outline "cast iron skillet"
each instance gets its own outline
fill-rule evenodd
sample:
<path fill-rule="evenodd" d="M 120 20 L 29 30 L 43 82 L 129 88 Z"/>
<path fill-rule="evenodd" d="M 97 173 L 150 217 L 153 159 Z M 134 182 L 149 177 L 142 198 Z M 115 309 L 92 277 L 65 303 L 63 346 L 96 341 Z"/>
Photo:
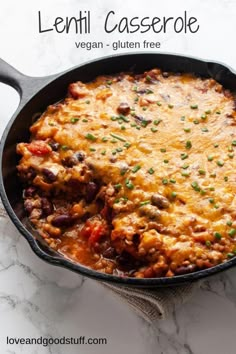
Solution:
<path fill-rule="evenodd" d="M 142 53 L 111 56 L 89 62 L 62 73 L 47 77 L 27 77 L 0 59 L 0 81 L 12 86 L 19 92 L 21 100 L 19 106 L 7 126 L 3 134 L 0 145 L 0 194 L 6 210 L 16 227 L 26 239 L 36 255 L 51 264 L 63 267 L 100 281 L 111 282 L 122 285 L 151 288 L 152 287 L 176 285 L 187 282 L 191 282 L 207 276 L 215 274 L 236 264 L 236 257 L 212 268 L 185 275 L 175 276 L 171 278 L 153 278 L 147 279 L 123 278 L 101 273 L 72 262 L 49 248 L 27 221 L 23 207 L 21 186 L 16 173 L 16 166 L 19 158 L 16 154 L 15 149 L 18 142 L 26 141 L 29 137 L 28 131 L 32 121 L 32 117 L 35 113 L 44 111 L 48 105 L 56 102 L 66 95 L 68 85 L 76 80 L 89 81 L 102 74 L 109 74 L 132 70 L 136 72 L 142 72 L 157 66 L 165 71 L 180 72 L 192 72 L 204 77 L 212 77 L 231 90 L 236 90 L 236 74 L 230 69 L 219 63 L 214 63 L 192 58 L 168 54 Z"/>

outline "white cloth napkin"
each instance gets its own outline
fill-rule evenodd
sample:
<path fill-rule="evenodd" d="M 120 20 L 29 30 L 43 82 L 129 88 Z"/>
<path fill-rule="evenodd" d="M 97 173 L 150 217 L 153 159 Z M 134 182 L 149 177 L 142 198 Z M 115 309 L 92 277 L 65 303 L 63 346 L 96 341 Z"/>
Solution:
<path fill-rule="evenodd" d="M 157 288 L 152 290 L 150 289 L 133 288 L 124 286 L 113 285 L 106 283 L 101 284 L 112 293 L 117 296 L 125 302 L 139 315 L 144 319 L 155 327 L 160 319 L 164 319 L 171 313 L 179 306 L 185 303 L 192 296 L 195 291 L 199 286 L 200 282 L 195 282 L 177 286 Z"/>

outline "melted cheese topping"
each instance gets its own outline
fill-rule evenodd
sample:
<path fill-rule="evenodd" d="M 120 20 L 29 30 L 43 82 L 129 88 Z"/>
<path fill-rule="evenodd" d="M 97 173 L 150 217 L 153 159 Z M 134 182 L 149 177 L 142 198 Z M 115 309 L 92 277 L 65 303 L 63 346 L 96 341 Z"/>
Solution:
<path fill-rule="evenodd" d="M 55 194 L 69 200 L 62 210 L 74 214 L 73 207 L 79 203 L 90 213 L 90 218 L 99 215 L 108 221 L 109 232 L 102 233 L 118 255 L 128 254 L 131 258 L 133 274 L 138 277 L 172 276 L 212 266 L 234 256 L 236 231 L 235 196 L 236 187 L 234 150 L 236 145 L 234 100 L 232 95 L 212 79 L 204 79 L 189 75 L 163 74 L 158 68 L 141 75 L 123 74 L 111 77 L 98 77 L 95 81 L 85 84 L 79 82 L 70 85 L 68 98 L 58 104 L 49 107 L 36 123 L 31 127 L 32 142 L 19 144 L 17 150 L 23 156 L 18 167 L 21 177 L 30 166 L 38 175 L 28 178 L 29 183 L 51 197 L 55 206 L 51 215 L 30 218 L 34 224 L 51 243 L 55 247 L 71 258 L 100 270 L 110 272 L 119 267 L 114 258 L 105 263 L 106 257 L 83 241 L 83 247 L 78 252 L 78 246 L 84 238 L 81 228 L 85 221 L 80 218 L 68 229 L 59 227 L 58 235 L 54 235 L 49 226 L 56 214 L 62 214 L 61 208 L 56 206 Z M 104 207 L 108 208 L 112 216 L 110 218 L 101 214 L 96 197 L 94 202 L 85 203 L 87 192 L 82 188 L 92 180 L 99 184 L 99 188 L 105 187 Z M 36 141 L 44 141 L 47 145 L 53 142 L 60 145 L 56 151 L 52 149 L 45 153 L 36 153 L 32 146 Z M 85 156 L 84 162 L 66 165 L 63 161 L 67 161 L 78 152 Z M 75 184 L 70 181 L 79 181 L 82 195 L 76 195 Z M 43 169 L 49 170 L 56 178 L 51 182 Z M 73 243 L 68 233 L 73 231 Z M 85 254 L 90 256 L 86 263 Z"/>

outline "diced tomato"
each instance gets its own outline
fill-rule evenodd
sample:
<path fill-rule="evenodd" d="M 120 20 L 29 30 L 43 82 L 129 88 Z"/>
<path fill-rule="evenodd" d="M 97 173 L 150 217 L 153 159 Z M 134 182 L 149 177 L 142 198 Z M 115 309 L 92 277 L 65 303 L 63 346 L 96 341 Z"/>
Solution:
<path fill-rule="evenodd" d="M 104 223 L 100 220 L 96 219 L 92 220 L 87 220 L 84 226 L 81 231 L 81 235 L 88 238 L 88 241 L 90 245 L 92 245 L 100 240 L 100 238 L 106 234 L 106 227 Z"/>
<path fill-rule="evenodd" d="M 42 141 L 33 141 L 32 143 L 28 144 L 27 149 L 33 154 L 37 156 L 43 156 L 51 152 L 52 150 L 51 148 L 46 142 Z"/>

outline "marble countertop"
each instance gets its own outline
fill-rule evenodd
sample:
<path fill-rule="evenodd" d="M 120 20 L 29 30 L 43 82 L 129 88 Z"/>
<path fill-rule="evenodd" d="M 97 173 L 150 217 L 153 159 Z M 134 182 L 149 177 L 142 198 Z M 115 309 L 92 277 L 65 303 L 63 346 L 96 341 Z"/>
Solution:
<path fill-rule="evenodd" d="M 12 354 L 76 353 L 89 354 L 96 353 L 111 354 L 129 353 L 140 354 L 235 354 L 236 318 L 236 269 L 231 269 L 204 282 L 201 287 L 185 305 L 173 312 L 168 319 L 160 321 L 158 328 L 154 329 L 129 309 L 127 305 L 115 298 L 98 284 L 62 268 L 57 268 L 43 262 L 34 255 L 25 240 L 19 234 L 8 218 L 0 215 L 0 352 Z M 1 4 L 0 21 L 0 57 L 7 61 L 24 73 L 31 76 L 42 76 L 59 72 L 92 58 L 96 58 L 103 55 L 124 52 L 128 50 L 113 51 L 111 46 L 90 51 L 75 48 L 75 36 L 55 33 L 38 34 L 37 21 L 37 12 L 41 10 L 47 25 L 57 16 L 71 15 L 81 9 L 92 10 L 92 33 L 88 36 L 77 36 L 77 40 L 102 41 L 111 42 L 119 40 L 156 40 L 161 42 L 160 52 L 175 52 L 220 61 L 236 69 L 236 52 L 231 38 L 235 32 L 236 0 L 209 0 L 201 2 L 194 0 L 179 0 L 147 1 L 126 2 L 125 7 L 121 0 L 101 0 L 55 0 L 52 7 L 49 1 L 9 0 Z M 143 16 L 166 15 L 171 16 L 182 15 L 185 9 L 199 19 L 200 29 L 195 35 L 170 33 L 163 35 L 146 34 L 142 36 L 122 34 L 105 35 L 102 30 L 104 14 L 113 9 L 118 16 Z M 6 345 L 6 336 L 13 337 L 59 337 L 68 336 L 107 337 L 108 345 L 86 346 L 69 346 L 57 345 L 46 347 L 40 346 Z M 18 94 L 10 87 L 0 84 L 0 133 L 2 133 L 6 124 L 16 108 L 19 101 Z"/>

